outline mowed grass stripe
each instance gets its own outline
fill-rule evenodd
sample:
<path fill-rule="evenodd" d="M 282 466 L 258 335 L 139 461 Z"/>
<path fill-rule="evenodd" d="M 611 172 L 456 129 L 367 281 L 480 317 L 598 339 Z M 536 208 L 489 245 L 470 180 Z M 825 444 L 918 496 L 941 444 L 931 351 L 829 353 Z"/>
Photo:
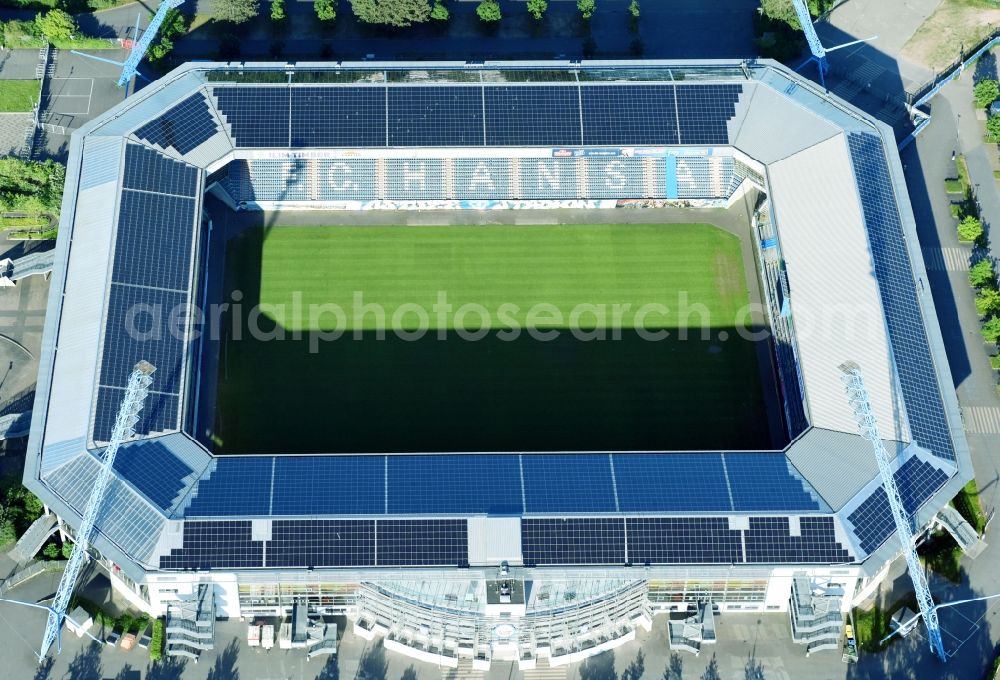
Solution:
<path fill-rule="evenodd" d="M 300 293 L 302 306 L 334 304 L 345 310 L 351 329 L 373 330 L 379 327 L 376 316 L 368 313 L 356 325 L 353 312 L 355 293 L 385 309 L 387 325 L 400 305 L 418 305 L 431 315 L 431 328 L 437 327 L 431 309 L 443 291 L 455 310 L 467 302 L 482 305 L 489 311 L 493 327 L 501 326 L 497 312 L 501 305 L 515 305 L 519 310 L 509 315 L 525 325 L 529 308 L 542 303 L 556 306 L 565 320 L 576 305 L 605 305 L 609 314 L 614 304 L 633 306 L 623 325 L 630 327 L 635 309 L 652 302 L 668 306 L 669 314 L 652 314 L 646 323 L 668 328 L 678 326 L 678 294 L 686 293 L 689 305 L 704 305 L 710 312 L 712 326 L 731 326 L 748 298 L 742 271 L 738 238 L 706 224 L 674 225 L 602 225 L 418 227 L 276 227 L 269 230 L 263 242 L 261 257 L 260 303 L 285 307 L 285 312 L 273 311 L 274 319 L 289 329 L 309 330 L 308 314 L 294 320 L 290 311 L 294 293 Z M 462 322 L 464 327 L 479 327 L 479 314 L 471 314 Z M 403 322 L 410 326 L 418 317 L 411 312 Z M 593 317 L 587 314 L 584 323 L 593 323 Z"/>

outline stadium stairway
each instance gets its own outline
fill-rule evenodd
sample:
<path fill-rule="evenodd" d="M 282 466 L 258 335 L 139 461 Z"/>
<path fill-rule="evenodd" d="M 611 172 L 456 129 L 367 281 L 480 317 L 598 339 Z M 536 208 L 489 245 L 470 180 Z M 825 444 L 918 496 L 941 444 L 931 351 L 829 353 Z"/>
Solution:
<path fill-rule="evenodd" d="M 57 528 L 57 519 L 55 514 L 44 514 L 36 519 L 8 553 L 8 556 L 18 564 L 25 564 L 34 557 Z"/>
<path fill-rule="evenodd" d="M 966 555 L 974 559 L 985 550 L 987 544 L 980 538 L 975 530 L 960 514 L 957 510 L 949 505 L 945 505 L 934 518 L 934 523 L 945 529 L 953 538 Z"/>

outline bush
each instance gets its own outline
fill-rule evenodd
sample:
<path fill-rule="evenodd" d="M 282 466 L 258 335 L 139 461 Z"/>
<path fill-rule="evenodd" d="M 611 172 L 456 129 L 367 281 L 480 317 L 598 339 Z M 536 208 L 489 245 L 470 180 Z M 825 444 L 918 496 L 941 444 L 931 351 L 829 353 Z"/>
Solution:
<path fill-rule="evenodd" d="M 992 261 L 985 259 L 977 262 L 970 267 L 969 272 L 969 277 L 970 285 L 976 288 L 989 287 L 995 287 L 997 282 L 995 273 Z"/>
<path fill-rule="evenodd" d="M 485 22 L 497 22 L 501 20 L 502 16 L 501 10 L 499 4 L 494 0 L 484 0 L 476 7 L 476 12 L 480 19 Z"/>
<path fill-rule="evenodd" d="M 77 31 L 76 23 L 72 16 L 66 12 L 60 9 L 53 9 L 43 14 L 39 13 L 35 20 L 40 34 L 50 41 L 63 40 L 67 40 L 73 37 Z"/>
<path fill-rule="evenodd" d="M 272 21 L 278 22 L 283 21 L 286 17 L 284 0 L 272 0 L 270 17 L 271 16 Z"/>
<path fill-rule="evenodd" d="M 149 656 L 151 661 L 159 661 L 162 657 L 164 637 L 164 624 L 162 619 L 158 618 L 153 622 L 153 627 L 149 649 Z"/>
<path fill-rule="evenodd" d="M 961 211 L 962 205 L 959 203 L 954 203 L 954 202 L 950 204 L 950 211 L 953 218 L 957 219 L 961 217 Z"/>
<path fill-rule="evenodd" d="M 60 549 L 58 545 L 52 542 L 50 542 L 43 547 L 42 554 L 46 560 L 54 560 L 58 558 L 60 554 Z"/>
<path fill-rule="evenodd" d="M 351 0 L 352 10 L 359 20 L 366 23 L 390 25 L 400 27 L 406 27 L 416 23 L 426 22 L 430 18 L 431 8 L 428 0 Z"/>
<path fill-rule="evenodd" d="M 947 178 L 945 181 L 945 188 L 948 194 L 958 194 L 963 193 L 965 188 L 963 182 L 958 178 Z"/>
<path fill-rule="evenodd" d="M 880 607 L 876 606 L 869 610 L 861 611 L 855 610 L 853 617 L 854 623 L 854 630 L 858 646 L 862 651 L 877 652 L 882 649 L 881 640 L 890 633 L 889 617 Z"/>
<path fill-rule="evenodd" d="M 988 79 L 984 79 L 975 85 L 973 91 L 975 103 L 977 108 L 985 108 L 990 106 L 996 99 L 1000 98 L 1000 88 L 996 80 Z"/>
<path fill-rule="evenodd" d="M 979 290 L 975 299 L 975 305 L 977 312 L 980 316 L 991 316 L 1000 312 L 1000 292 L 993 288 L 986 287 Z"/>
<path fill-rule="evenodd" d="M 234 24 L 239 24 L 244 23 L 256 17 L 259 12 L 259 0 L 216 0 L 213 4 L 213 17 L 219 21 L 230 22 Z"/>
<path fill-rule="evenodd" d="M 65 178 L 65 167 L 53 161 L 26 161 L 9 157 L 0 159 L 0 212 L 23 212 L 33 215 L 45 212 L 57 214 L 61 205 L 63 185 Z"/>
<path fill-rule="evenodd" d="M 995 345 L 1000 339 L 1000 317 L 993 316 L 982 325 L 981 331 L 984 341 Z"/>
<path fill-rule="evenodd" d="M 315 0 L 314 7 L 317 17 L 322 21 L 333 21 L 336 17 L 336 7 L 337 0 Z"/>
<path fill-rule="evenodd" d="M 1000 142 L 1000 114 L 994 114 L 987 119 L 986 128 L 988 137 L 991 142 Z"/>
<path fill-rule="evenodd" d="M 430 15 L 431 19 L 439 21 L 445 21 L 449 19 L 450 14 L 446 6 L 440 2 L 435 2 L 431 10 L 431 14 Z"/>
<path fill-rule="evenodd" d="M 584 19 L 590 19 L 596 10 L 596 0 L 577 0 L 577 7 Z"/>
<path fill-rule="evenodd" d="M 63 558 L 68 560 L 72 554 L 74 548 L 74 544 L 67 540 L 62 543 L 61 548 L 61 554 Z"/>
<path fill-rule="evenodd" d="M 17 539 L 16 529 L 12 520 L 5 518 L 0 521 L 0 547 L 14 543 Z"/>
<path fill-rule="evenodd" d="M 972 480 L 956 495 L 952 502 L 955 508 L 980 536 L 985 529 L 986 519 L 980 501 L 976 481 Z M 990 360 L 1000 359 L 1000 356 L 994 356 Z M 1000 361 L 998 361 L 996 366 L 1000 368 Z"/>
<path fill-rule="evenodd" d="M 918 549 L 918 553 L 923 559 L 927 567 L 952 582 L 957 583 L 961 582 L 961 567 L 960 560 L 963 553 L 952 537 L 945 532 L 936 532 L 931 538 Z"/>
<path fill-rule="evenodd" d="M 640 8 L 638 0 L 631 0 L 628 8 L 630 13 L 632 17 L 637 18 L 640 16 Z"/>
<path fill-rule="evenodd" d="M 966 242 L 974 242 L 979 240 L 983 234 L 983 226 L 979 219 L 970 215 L 960 221 L 957 230 L 959 240 Z"/>
<path fill-rule="evenodd" d="M 536 20 L 541 20 L 547 9 L 547 0 L 528 0 L 527 5 L 527 9 L 530 15 Z"/>
<path fill-rule="evenodd" d="M 1000 355 L 995 355 L 990 357 L 991 368 L 1000 371 Z"/>

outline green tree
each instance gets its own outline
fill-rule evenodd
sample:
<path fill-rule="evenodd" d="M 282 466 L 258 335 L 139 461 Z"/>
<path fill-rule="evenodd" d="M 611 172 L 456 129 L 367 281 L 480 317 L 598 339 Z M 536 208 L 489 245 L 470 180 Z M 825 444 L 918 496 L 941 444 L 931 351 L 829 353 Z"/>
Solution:
<path fill-rule="evenodd" d="M 54 9 L 43 14 L 39 13 L 36 17 L 36 24 L 41 35 L 51 42 L 57 40 L 67 40 L 77 33 L 77 27 L 75 21 L 71 15 L 60 9 Z"/>
<path fill-rule="evenodd" d="M 161 37 L 167 37 L 171 38 L 175 36 L 184 34 L 187 30 L 188 26 L 188 18 L 178 8 L 174 8 L 167 11 L 162 25 L 158 34 Z M 150 18 L 156 14 L 151 13 Z"/>
<path fill-rule="evenodd" d="M 256 17 L 259 12 L 259 0 L 215 0 L 213 4 L 213 16 L 216 20 L 238 24 L 244 23 Z"/>
<path fill-rule="evenodd" d="M 974 288 L 991 287 L 996 287 L 996 276 L 992 262 L 984 258 L 970 267 L 969 274 L 970 283 Z"/>
<path fill-rule="evenodd" d="M 1000 86 L 996 80 L 988 79 L 984 79 L 975 85 L 973 92 L 975 103 L 977 108 L 986 108 L 1000 97 Z"/>
<path fill-rule="evenodd" d="M 996 344 L 1000 339 L 1000 317 L 996 316 L 993 316 L 984 323 L 981 330 L 982 335 L 985 341 L 992 344 Z"/>
<path fill-rule="evenodd" d="M 987 134 L 992 142 L 1000 142 L 1000 114 L 995 114 L 990 116 L 986 124 Z"/>
<path fill-rule="evenodd" d="M 173 47 L 173 42 L 167 37 L 162 37 L 159 42 L 149 48 L 147 55 L 148 60 L 152 63 L 158 62 L 167 56 Z"/>
<path fill-rule="evenodd" d="M 357 18 L 365 23 L 389 25 L 400 27 L 404 27 L 428 21 L 431 13 L 430 0 L 351 0 L 352 9 Z"/>
<path fill-rule="evenodd" d="M 68 560 L 72 553 L 74 544 L 67 540 L 62 543 L 61 548 L 61 554 L 63 558 Z"/>
<path fill-rule="evenodd" d="M 964 218 L 958 225 L 958 237 L 960 241 L 973 242 L 979 240 L 983 233 L 983 226 L 979 219 L 971 215 Z"/>
<path fill-rule="evenodd" d="M 445 21 L 449 19 L 450 14 L 446 6 L 441 2 L 435 2 L 431 11 L 431 18 L 438 21 Z"/>
<path fill-rule="evenodd" d="M 638 18 L 640 15 L 640 6 L 638 0 L 631 0 L 628 8 L 630 13 L 633 18 Z"/>
<path fill-rule="evenodd" d="M 3 520 L 0 520 L 0 546 L 6 546 L 15 542 L 17 538 L 16 531 L 12 521 L 8 518 L 4 518 Z"/>
<path fill-rule="evenodd" d="M 279 22 L 283 21 L 286 17 L 284 0 L 272 0 L 271 9 L 271 14 L 270 14 L 272 21 Z"/>
<path fill-rule="evenodd" d="M 528 0 L 527 5 L 527 10 L 532 17 L 536 20 L 541 20 L 547 9 L 548 4 L 546 0 Z"/>
<path fill-rule="evenodd" d="M 323 21 L 333 21 L 336 17 L 336 4 L 337 0 L 315 0 L 314 7 L 317 17 Z"/>
<path fill-rule="evenodd" d="M 577 0 L 577 7 L 584 19 L 590 19 L 595 11 L 596 9 L 596 0 Z"/>
<path fill-rule="evenodd" d="M 991 316 L 1000 312 L 1000 292 L 993 288 L 983 288 L 978 291 L 975 301 L 976 309 L 980 316 Z"/>
<path fill-rule="evenodd" d="M 42 554 L 46 559 L 53 560 L 58 558 L 60 554 L 60 550 L 59 546 L 54 543 L 49 543 L 43 548 Z"/>
<path fill-rule="evenodd" d="M 494 0 L 484 0 L 476 7 L 476 12 L 480 19 L 485 22 L 497 22 L 501 20 L 502 16 L 501 10 L 499 4 Z"/>

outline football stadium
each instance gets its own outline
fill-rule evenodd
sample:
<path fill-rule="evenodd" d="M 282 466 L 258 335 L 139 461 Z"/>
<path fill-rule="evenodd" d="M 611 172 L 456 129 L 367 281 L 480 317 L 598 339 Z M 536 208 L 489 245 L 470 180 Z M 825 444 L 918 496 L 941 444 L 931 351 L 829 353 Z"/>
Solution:
<path fill-rule="evenodd" d="M 404 63 L 194 63 L 178 68 L 73 134 L 25 476 L 71 537 L 80 523 L 136 365 L 154 367 L 132 435 L 120 446 L 91 544 L 119 592 L 152 615 L 194 610 L 191 626 L 168 630 L 168 653 L 193 656 L 206 646 L 203 617 L 293 617 L 288 645 L 305 646 L 293 623 L 306 616 L 345 616 L 353 632 L 402 654 L 448 667 L 516 660 L 521 669 L 572 663 L 633 639 L 659 615 L 668 616 L 671 647 L 696 651 L 714 640 L 714 618 L 729 611 L 788 612 L 792 637 L 810 651 L 838 646 L 846 610 L 878 585 L 900 549 L 872 444 L 863 437 L 843 383 L 844 365 L 859 366 L 913 528 L 922 530 L 973 474 L 892 130 L 773 61 Z"/>

